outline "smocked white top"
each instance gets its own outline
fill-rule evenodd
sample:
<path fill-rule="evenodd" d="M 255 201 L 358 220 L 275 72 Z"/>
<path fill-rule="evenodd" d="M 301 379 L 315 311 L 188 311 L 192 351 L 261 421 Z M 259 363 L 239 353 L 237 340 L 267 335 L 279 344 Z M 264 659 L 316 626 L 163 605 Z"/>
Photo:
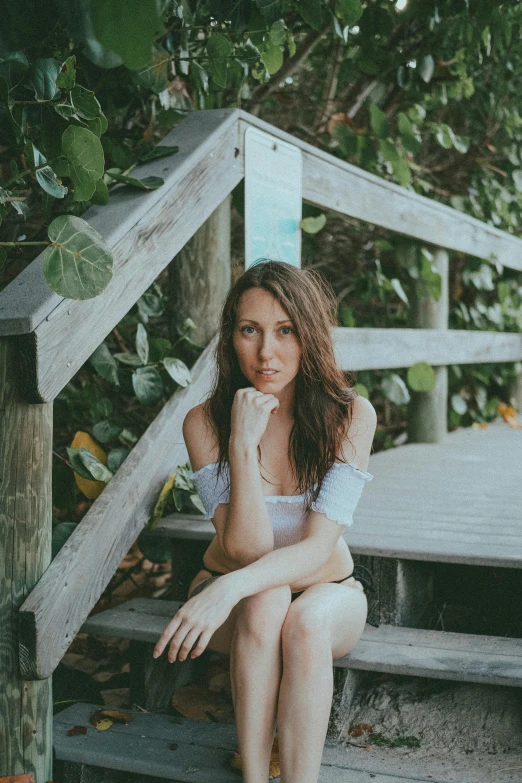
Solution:
<path fill-rule="evenodd" d="M 311 504 L 311 509 L 323 513 L 330 519 L 345 527 L 353 524 L 353 514 L 362 494 L 365 484 L 375 478 L 372 474 L 358 470 L 355 466 L 349 463 L 334 463 L 325 475 L 317 500 Z M 274 532 L 274 549 L 300 542 L 308 514 L 306 511 L 305 494 L 288 496 L 264 495 Z M 198 493 L 206 512 L 206 517 L 211 519 L 219 503 L 230 503 L 230 477 L 229 466 L 226 461 L 218 478 L 218 463 L 209 464 L 196 471 L 189 474 L 194 481 Z"/>

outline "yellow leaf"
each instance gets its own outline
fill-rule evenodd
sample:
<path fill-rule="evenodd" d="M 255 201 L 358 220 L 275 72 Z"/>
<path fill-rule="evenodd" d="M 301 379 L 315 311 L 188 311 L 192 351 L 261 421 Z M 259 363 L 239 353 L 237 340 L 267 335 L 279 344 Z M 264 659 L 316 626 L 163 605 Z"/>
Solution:
<path fill-rule="evenodd" d="M 163 514 L 163 510 L 168 496 L 174 485 L 176 474 L 174 472 L 165 483 L 161 491 L 150 518 L 147 527 L 148 531 L 153 531 L 156 527 Z"/>
<path fill-rule="evenodd" d="M 91 452 L 97 459 L 105 465 L 107 465 L 107 455 L 103 448 L 98 445 L 87 432 L 77 431 L 71 445 L 72 448 L 84 448 Z M 82 493 L 89 499 L 96 499 L 101 493 L 107 484 L 103 481 L 89 480 L 84 478 L 75 472 L 74 474 L 75 482 Z"/>

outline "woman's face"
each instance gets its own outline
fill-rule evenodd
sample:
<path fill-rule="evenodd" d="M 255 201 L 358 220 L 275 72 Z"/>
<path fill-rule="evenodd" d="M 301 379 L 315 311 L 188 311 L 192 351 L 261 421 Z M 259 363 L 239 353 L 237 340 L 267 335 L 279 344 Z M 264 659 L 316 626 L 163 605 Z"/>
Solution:
<path fill-rule="evenodd" d="M 233 343 L 241 371 L 255 388 L 265 393 L 276 394 L 294 381 L 299 369 L 302 352 L 293 323 L 278 301 L 265 289 L 255 287 L 244 292 L 239 300 L 233 336 Z"/>

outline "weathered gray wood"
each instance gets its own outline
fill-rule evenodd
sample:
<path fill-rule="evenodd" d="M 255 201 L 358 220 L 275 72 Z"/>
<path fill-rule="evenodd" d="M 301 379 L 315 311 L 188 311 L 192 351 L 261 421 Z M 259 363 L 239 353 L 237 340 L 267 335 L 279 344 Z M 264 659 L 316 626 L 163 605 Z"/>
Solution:
<path fill-rule="evenodd" d="M 24 682 L 20 676 L 17 621 L 19 608 L 51 560 L 51 536 L 52 404 L 30 406 L 22 400 L 19 377 L 16 372 L 15 347 L 12 340 L 3 337 L 0 341 L 0 777 L 31 772 L 37 783 L 45 783 L 52 778 L 52 719 L 51 682 Z"/>
<path fill-rule="evenodd" d="M 332 333 L 337 364 L 344 370 L 381 369 L 407 367 L 419 361 L 424 361 L 433 366 L 452 364 L 458 364 L 518 361 L 522 353 L 522 336 L 517 334 L 461 330 L 449 330 L 406 328 L 356 328 L 336 327 Z"/>
<path fill-rule="evenodd" d="M 366 486 L 352 525 L 343 536 L 353 552 L 390 557 L 518 568 L 522 568 L 522 483 L 519 478 L 522 461 L 522 439 L 519 432 L 498 419 L 486 429 L 463 428 L 448 434 L 444 444 L 409 444 L 371 456 L 369 470 L 376 478 Z"/>
<path fill-rule="evenodd" d="M 447 366 L 437 366 L 435 370 L 435 388 L 428 392 L 418 392 L 412 389 L 407 418 L 408 441 L 419 443 L 442 443 L 447 435 L 448 375 Z M 449 260 L 447 251 L 439 248 L 434 254 L 433 265 L 441 278 L 441 295 L 437 301 L 432 297 L 428 285 L 421 280 L 417 281 L 418 294 L 412 302 L 411 325 L 416 328 L 438 330 L 442 333 L 448 329 L 449 306 Z M 449 358 L 446 363 L 452 363 Z"/>
<path fill-rule="evenodd" d="M 377 628 L 367 624 L 361 638 L 352 652 L 334 661 L 334 667 L 389 672 L 442 679 L 514 686 L 522 686 L 522 642 L 514 638 L 419 629 L 383 623 Z M 89 619 L 83 626 L 82 631 L 104 636 L 117 636 L 155 643 L 174 613 L 175 602 L 158 601 L 153 599 L 135 599 L 120 607 L 104 612 Z"/>
<path fill-rule="evenodd" d="M 108 239 L 114 254 L 114 278 L 102 294 L 90 300 L 62 300 L 43 321 L 36 326 L 33 333 L 20 338 L 25 359 L 22 366 L 29 368 L 26 379 L 27 399 L 33 402 L 52 400 L 89 357 L 95 349 L 201 225 L 224 200 L 242 177 L 242 155 L 236 153 L 239 145 L 234 110 L 218 110 L 202 117 L 192 115 L 167 138 L 168 143 L 179 142 L 180 154 L 161 161 L 165 168 L 166 185 L 156 191 L 152 204 L 145 195 L 145 205 L 133 210 L 133 196 L 120 195 L 134 214 L 132 224 L 127 220 L 117 223 L 123 216 L 111 210 L 113 202 L 121 209 L 116 193 L 107 207 L 90 210 L 84 217 Z M 9 285 L 1 295 L 9 295 Z"/>
<path fill-rule="evenodd" d="M 200 345 L 205 346 L 217 331 L 223 302 L 230 288 L 231 278 L 231 198 L 229 195 L 182 249 L 169 265 L 169 280 L 168 307 L 170 314 L 171 339 L 176 340 L 175 326 L 181 326 L 187 317 L 191 317 L 197 327 L 191 337 Z"/>
<path fill-rule="evenodd" d="M 96 709 L 95 705 L 77 704 L 55 716 L 55 749 L 57 758 L 71 762 L 127 771 L 137 775 L 144 774 L 185 783 L 237 783 L 241 778 L 240 772 L 230 768 L 230 760 L 237 745 L 237 734 L 234 726 L 184 719 L 181 725 L 169 717 L 150 714 L 139 714 L 126 726 L 114 724 L 108 731 L 98 732 L 88 723 L 89 717 Z M 406 783 L 406 778 L 342 766 L 335 766 L 336 749 L 325 746 L 318 783 Z M 87 725 L 87 734 L 68 737 L 67 730 L 74 725 Z M 438 783 L 431 778 L 407 778 L 408 783 Z M 177 750 L 170 750 L 171 743 L 177 743 Z M 85 778 L 86 783 L 98 780 Z"/>
<path fill-rule="evenodd" d="M 95 635 L 120 637 L 135 641 L 155 643 L 169 622 L 183 603 L 179 601 L 172 601 L 137 598 L 128 601 L 115 608 L 103 611 L 89 617 L 82 625 L 80 632 Z"/>
<path fill-rule="evenodd" d="M 502 264 L 510 268 L 522 270 L 522 240 L 457 210 L 406 189 L 343 161 L 241 110 L 239 122 L 242 137 L 248 127 L 256 127 L 301 149 L 303 153 L 303 199 L 318 206 L 396 231 L 448 249 L 453 249 L 488 260 L 493 253 Z"/>
<path fill-rule="evenodd" d="M 22 662 L 24 675 L 30 679 L 43 678 L 51 674 L 131 545 L 148 520 L 153 506 L 165 481 L 188 457 L 182 434 L 182 422 L 188 410 L 208 397 L 211 371 L 214 361 L 215 339 L 205 350 L 193 368 L 192 383 L 172 396 L 138 442 L 115 476 L 96 500 L 21 608 L 21 641 L 24 651 Z"/>

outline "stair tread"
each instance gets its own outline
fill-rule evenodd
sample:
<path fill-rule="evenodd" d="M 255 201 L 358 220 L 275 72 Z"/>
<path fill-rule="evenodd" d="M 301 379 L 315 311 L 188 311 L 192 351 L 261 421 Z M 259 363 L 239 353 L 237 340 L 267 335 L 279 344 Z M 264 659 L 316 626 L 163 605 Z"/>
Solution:
<path fill-rule="evenodd" d="M 57 714 L 54 718 L 54 749 L 58 760 L 66 761 L 149 775 L 183 783 L 240 783 L 241 772 L 230 768 L 230 760 L 237 745 L 237 734 L 234 726 L 149 713 L 137 713 L 132 721 L 126 725 L 115 723 L 107 731 L 97 731 L 88 720 L 98 706 L 78 703 Z M 425 783 L 437 783 L 431 778 L 409 778 L 332 765 L 329 747 L 325 745 L 319 783 Z M 86 726 L 87 733 L 69 737 L 66 732 L 78 725 Z M 177 749 L 170 748 L 175 742 Z"/>
<path fill-rule="evenodd" d="M 336 667 L 358 669 L 498 685 L 522 687 L 522 640 L 514 638 L 410 628 L 383 624 L 376 628 L 367 624 L 362 636 L 353 651 L 347 655 L 334 661 Z M 80 630 L 93 634 L 122 637 L 139 641 L 155 643 L 165 627 L 182 603 L 178 601 L 166 601 L 154 599 L 136 598 L 114 609 L 110 609 L 88 618 Z"/>

